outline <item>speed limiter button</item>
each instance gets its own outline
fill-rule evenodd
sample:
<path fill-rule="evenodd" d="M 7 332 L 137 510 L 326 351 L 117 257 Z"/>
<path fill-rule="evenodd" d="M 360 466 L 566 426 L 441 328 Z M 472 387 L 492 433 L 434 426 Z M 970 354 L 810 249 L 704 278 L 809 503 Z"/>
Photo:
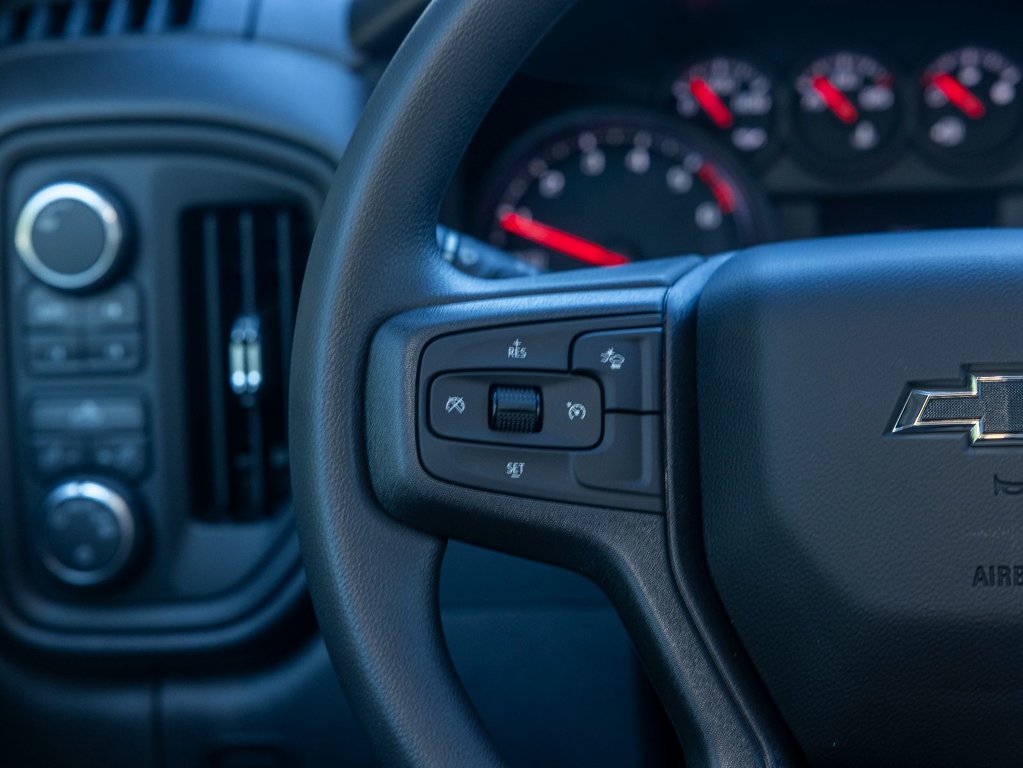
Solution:
<path fill-rule="evenodd" d="M 657 412 L 661 409 L 661 381 L 662 333 L 660 328 L 643 328 L 584 334 L 574 342 L 572 353 L 572 371 L 594 375 L 603 386 L 606 409 L 610 411 Z"/>

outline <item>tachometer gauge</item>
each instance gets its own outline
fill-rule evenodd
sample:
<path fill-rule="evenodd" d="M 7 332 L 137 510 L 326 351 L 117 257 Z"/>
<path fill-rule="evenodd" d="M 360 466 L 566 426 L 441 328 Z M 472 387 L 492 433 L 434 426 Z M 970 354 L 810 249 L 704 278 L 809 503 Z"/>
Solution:
<path fill-rule="evenodd" d="M 672 84 L 672 92 L 679 115 L 725 137 L 735 150 L 749 157 L 763 157 L 771 146 L 776 134 L 773 85 L 769 77 L 753 65 L 743 60 L 721 56 L 694 63 L 684 70 Z"/>
<path fill-rule="evenodd" d="M 496 176 L 483 217 L 489 242 L 546 271 L 592 266 L 615 266 L 637 260 L 691 253 L 709 254 L 731 250 L 757 241 L 762 220 L 751 203 L 747 188 L 717 152 L 679 125 L 648 117 L 597 117 L 580 115 L 542 127 L 523 142 L 525 150 L 514 152 L 504 171 Z"/>
<path fill-rule="evenodd" d="M 924 72 L 921 79 L 922 95 L 921 120 L 925 144 L 937 154 L 951 158 L 971 158 L 993 153 L 1005 148 L 1018 133 L 1021 120 L 1020 82 L 1021 69 L 1000 53 L 984 48 L 964 47 L 939 56 Z"/>
<path fill-rule="evenodd" d="M 871 57 L 853 52 L 841 52 L 816 60 L 800 73 L 795 82 L 797 97 L 797 125 L 806 148 L 826 161 L 849 164 L 875 158 L 892 143 L 900 128 L 900 112 L 895 80 L 890 70 Z"/>

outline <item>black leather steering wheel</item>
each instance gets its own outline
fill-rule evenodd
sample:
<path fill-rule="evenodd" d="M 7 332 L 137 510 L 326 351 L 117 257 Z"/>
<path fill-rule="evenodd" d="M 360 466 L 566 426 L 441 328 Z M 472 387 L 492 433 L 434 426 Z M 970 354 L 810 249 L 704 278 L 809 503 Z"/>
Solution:
<path fill-rule="evenodd" d="M 340 680 L 385 764 L 482 767 L 502 761 L 458 679 L 444 644 L 438 605 L 438 571 L 448 537 L 575 569 L 596 581 L 609 595 L 633 639 L 693 766 L 780 766 L 827 758 L 840 742 L 846 764 L 885 764 L 933 754 L 936 764 L 965 755 L 998 759 L 1018 751 L 1020 735 L 1007 716 L 1016 691 L 970 699 L 972 722 L 992 737 L 980 752 L 965 752 L 959 729 L 930 733 L 963 703 L 935 692 L 991 691 L 1005 671 L 986 669 L 960 629 L 972 622 L 997 630 L 986 650 L 1009 661 L 1020 635 L 1018 610 L 1007 604 L 979 612 L 951 566 L 1011 562 L 1010 535 L 968 538 L 960 511 L 999 515 L 990 496 L 991 476 L 1013 478 L 1013 456 L 982 453 L 964 462 L 965 415 L 929 436 L 926 412 L 906 431 L 901 420 L 923 380 L 954 394 L 968 371 L 1021 361 L 1011 334 L 995 332 L 1006 320 L 1020 320 L 1018 234 L 907 235 L 770 247 L 731 258 L 682 258 L 627 267 L 487 282 L 459 274 L 440 258 L 435 229 L 440 202 L 473 133 L 507 80 L 571 1 L 434 0 L 399 51 L 374 93 L 335 178 L 309 263 L 296 332 L 290 427 L 299 532 L 317 615 Z M 435 339 L 461 332 L 528 324 L 584 322 L 611 329 L 641 322 L 663 331 L 659 452 L 664 453 L 657 508 L 631 509 L 625 496 L 553 498 L 446 480 L 425 468 L 425 351 Z M 965 302 L 984 311 L 950 317 L 939 312 Z M 958 396 L 971 407 L 989 402 L 965 392 Z M 942 554 L 928 559 L 907 557 L 920 549 Z"/>

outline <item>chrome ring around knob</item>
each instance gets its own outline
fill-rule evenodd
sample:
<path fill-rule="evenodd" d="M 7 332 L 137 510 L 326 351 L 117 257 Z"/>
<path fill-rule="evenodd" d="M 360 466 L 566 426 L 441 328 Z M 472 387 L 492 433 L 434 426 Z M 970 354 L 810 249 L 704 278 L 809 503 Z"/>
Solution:
<path fill-rule="evenodd" d="M 44 187 L 34 194 L 25 204 L 19 214 L 15 227 L 15 248 L 26 268 L 42 282 L 52 287 L 65 290 L 80 290 L 100 282 L 114 267 L 120 255 L 125 236 L 122 218 L 114 204 L 105 196 L 91 187 L 75 182 L 61 182 Z M 90 209 L 97 217 L 103 230 L 104 240 L 102 247 L 94 262 L 87 269 L 74 273 L 61 272 L 47 265 L 37 252 L 33 241 L 36 224 L 41 213 L 50 205 L 65 200 L 79 203 Z"/>
<path fill-rule="evenodd" d="M 46 517 L 67 503 L 79 500 L 95 503 L 111 513 L 118 529 L 119 541 L 115 551 L 107 561 L 96 569 L 78 569 L 70 566 L 60 560 L 46 541 L 41 541 L 40 550 L 43 564 L 51 574 L 64 583 L 74 586 L 95 586 L 109 581 L 120 574 L 131 558 L 134 551 L 137 537 L 137 527 L 134 514 L 124 497 L 106 485 L 93 480 L 68 481 L 53 489 L 43 501 L 41 526 L 45 529 L 47 525 Z"/>

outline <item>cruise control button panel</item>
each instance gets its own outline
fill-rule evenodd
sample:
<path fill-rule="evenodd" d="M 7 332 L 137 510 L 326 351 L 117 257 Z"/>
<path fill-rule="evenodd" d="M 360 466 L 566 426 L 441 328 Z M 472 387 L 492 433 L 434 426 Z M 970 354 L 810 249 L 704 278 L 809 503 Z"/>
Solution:
<path fill-rule="evenodd" d="M 601 397 L 599 385 L 594 379 L 564 374 L 490 372 L 443 374 L 435 379 L 430 387 L 429 424 L 438 436 L 463 441 L 556 448 L 589 448 L 599 443 L 601 432 Z M 536 413 L 529 429 L 518 430 L 504 429 L 495 419 L 495 399 L 503 392 L 535 391 Z"/>
<path fill-rule="evenodd" d="M 660 408 L 662 337 L 658 315 L 550 322 L 455 333 L 436 339 L 425 348 L 420 368 L 419 443 L 421 463 L 429 473 L 442 480 L 483 490 L 574 503 L 656 512 L 663 510 L 664 478 Z"/>

